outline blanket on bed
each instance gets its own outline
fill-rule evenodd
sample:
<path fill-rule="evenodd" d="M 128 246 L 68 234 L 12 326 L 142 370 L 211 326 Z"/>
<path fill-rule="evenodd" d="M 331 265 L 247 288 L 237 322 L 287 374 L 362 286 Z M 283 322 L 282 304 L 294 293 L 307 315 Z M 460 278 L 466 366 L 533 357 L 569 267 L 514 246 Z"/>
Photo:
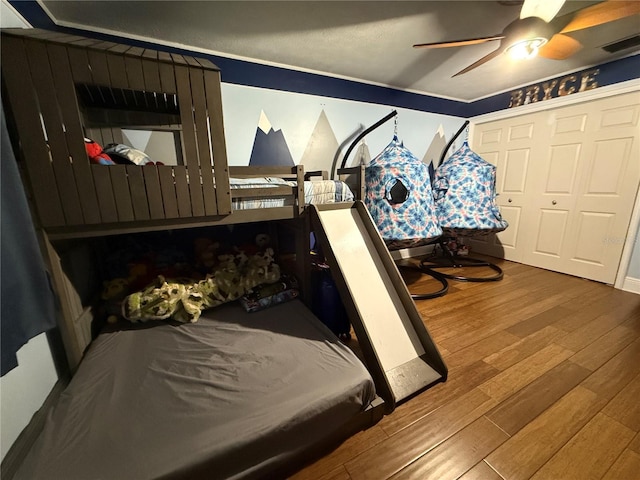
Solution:
<path fill-rule="evenodd" d="M 354 200 L 354 196 L 347 184 L 341 181 L 333 180 L 314 180 L 304 182 L 304 200 L 306 205 L 313 204 L 322 204 L 352 201 Z M 267 188 L 280 187 L 284 186 L 293 187 L 297 186 L 297 182 L 275 177 L 264 177 L 260 178 L 230 178 L 230 189 Z M 254 209 L 280 207 L 290 205 L 294 202 L 292 197 L 266 197 L 264 198 L 232 198 L 232 206 L 234 210 Z"/>
<path fill-rule="evenodd" d="M 347 346 L 342 344 L 300 301 L 293 301 L 254 313 L 246 313 L 239 305 L 227 304 L 204 312 L 198 323 L 177 325 L 161 322 L 150 328 L 136 326 L 104 332 L 92 343 L 71 382 L 47 417 L 45 427 L 14 478 L 18 480 L 112 480 L 135 479 L 271 479 L 284 477 L 275 473 L 281 467 L 294 463 L 331 435 L 339 432 L 373 400 L 375 391 L 372 379 L 364 366 Z"/>

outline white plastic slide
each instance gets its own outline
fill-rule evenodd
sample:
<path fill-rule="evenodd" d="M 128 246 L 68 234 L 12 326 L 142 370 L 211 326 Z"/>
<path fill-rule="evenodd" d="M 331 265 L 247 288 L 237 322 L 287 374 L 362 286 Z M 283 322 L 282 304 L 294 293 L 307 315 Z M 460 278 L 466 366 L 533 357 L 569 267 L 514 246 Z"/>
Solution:
<path fill-rule="evenodd" d="M 365 361 L 376 383 L 379 395 L 386 401 L 388 413 L 394 409 L 396 403 L 440 381 L 446 381 L 447 369 L 429 334 L 398 270 L 363 203 L 358 201 L 351 204 L 311 206 L 312 228 L 330 265 L 333 276 L 365 357 Z"/>

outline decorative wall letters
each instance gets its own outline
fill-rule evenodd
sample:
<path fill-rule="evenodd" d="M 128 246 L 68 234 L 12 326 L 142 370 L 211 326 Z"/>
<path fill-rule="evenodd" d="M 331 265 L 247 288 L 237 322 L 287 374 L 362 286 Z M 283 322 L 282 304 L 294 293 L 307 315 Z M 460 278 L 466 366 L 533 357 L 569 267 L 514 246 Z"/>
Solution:
<path fill-rule="evenodd" d="M 580 73 L 568 75 L 559 79 L 550 80 L 512 91 L 508 108 L 516 107 L 522 105 L 551 99 L 556 97 L 563 96 L 596 88 L 599 86 L 596 77 L 599 73 L 601 69 L 597 68 L 584 71 Z"/>

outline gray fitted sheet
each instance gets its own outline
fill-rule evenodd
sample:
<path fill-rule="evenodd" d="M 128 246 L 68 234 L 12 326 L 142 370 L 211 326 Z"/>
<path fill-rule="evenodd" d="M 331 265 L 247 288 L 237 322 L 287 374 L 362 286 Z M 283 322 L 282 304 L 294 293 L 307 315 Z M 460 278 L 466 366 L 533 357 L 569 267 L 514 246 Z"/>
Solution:
<path fill-rule="evenodd" d="M 296 300 L 248 315 L 236 302 L 207 311 L 196 324 L 176 325 L 161 323 L 149 327 L 103 333 L 92 344 L 73 379 L 48 417 L 45 428 L 15 478 L 32 479 L 137 479 L 170 477 L 245 478 L 268 477 L 270 472 L 312 445 L 340 429 L 343 424 L 363 410 L 375 398 L 373 380 L 357 357 L 311 314 L 301 302 Z"/>

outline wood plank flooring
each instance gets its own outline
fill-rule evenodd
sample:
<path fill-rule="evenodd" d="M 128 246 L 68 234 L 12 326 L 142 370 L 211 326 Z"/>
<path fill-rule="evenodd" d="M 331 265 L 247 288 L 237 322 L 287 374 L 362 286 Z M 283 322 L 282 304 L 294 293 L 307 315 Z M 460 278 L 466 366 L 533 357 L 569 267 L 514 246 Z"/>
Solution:
<path fill-rule="evenodd" d="M 601 480 L 640 480 L 640 295 L 624 292 L 602 284 L 493 258 L 506 273 L 502 281 L 482 283 L 450 282 L 449 294 L 437 299 L 416 301 L 425 323 L 449 368 L 449 379 L 399 405 L 392 414 L 384 417 L 377 425 L 350 438 L 327 455 L 293 475 L 293 480 L 364 479 L 508 480 Z M 434 291 L 438 286 L 428 277 L 403 268 L 403 274 L 411 292 Z"/>

